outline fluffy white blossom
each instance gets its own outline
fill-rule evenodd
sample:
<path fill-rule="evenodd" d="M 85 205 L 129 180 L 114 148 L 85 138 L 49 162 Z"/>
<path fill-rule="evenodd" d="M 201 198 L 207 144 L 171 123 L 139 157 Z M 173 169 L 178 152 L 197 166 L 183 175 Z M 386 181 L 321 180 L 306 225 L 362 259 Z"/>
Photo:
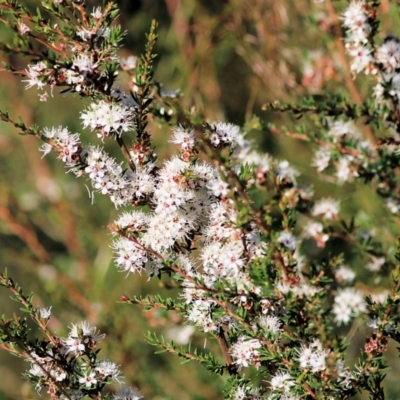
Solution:
<path fill-rule="evenodd" d="M 139 400 L 143 398 L 143 396 L 138 389 L 131 389 L 126 387 L 126 388 L 121 389 L 117 394 L 113 395 L 113 400 Z"/>
<path fill-rule="evenodd" d="M 41 308 L 39 311 L 40 317 L 44 319 L 49 319 L 51 315 L 51 308 L 53 307 L 49 307 L 47 308 Z"/>
<path fill-rule="evenodd" d="M 144 269 L 145 264 L 149 261 L 149 258 L 146 251 L 138 244 L 134 241 L 128 239 L 124 237 L 120 237 L 112 243 L 112 247 L 114 251 L 115 255 L 114 257 L 115 263 L 118 269 L 123 272 L 132 273 L 136 272 L 141 273 Z"/>
<path fill-rule="evenodd" d="M 330 198 L 325 198 L 318 200 L 315 204 L 311 212 L 313 216 L 317 216 L 323 218 L 327 220 L 336 220 L 338 216 L 339 212 L 339 209 L 340 201 Z"/>
<path fill-rule="evenodd" d="M 224 245 L 215 242 L 205 246 L 202 251 L 202 259 L 204 267 L 204 272 L 209 275 L 212 279 L 216 281 L 221 278 L 230 278 L 238 276 L 241 268 L 244 266 L 244 260 L 242 256 L 244 249 L 243 244 L 240 240 L 235 242 L 229 242 Z"/>
<path fill-rule="evenodd" d="M 350 181 L 352 177 L 358 176 L 358 174 L 355 166 L 351 165 L 354 160 L 353 156 L 349 156 L 344 156 L 339 159 L 336 166 L 337 167 L 336 174 L 337 179 L 339 184 L 341 184 L 345 182 Z"/>
<path fill-rule="evenodd" d="M 324 227 L 321 223 L 317 222 L 309 222 L 304 228 L 303 235 L 308 238 L 313 238 L 316 242 L 318 247 L 324 247 L 326 243 L 329 239 L 329 235 L 323 232 Z"/>
<path fill-rule="evenodd" d="M 329 126 L 328 136 L 332 138 L 334 142 L 338 142 L 342 137 L 344 135 L 351 138 L 359 139 L 361 136 L 353 121 L 349 120 L 350 121 L 337 120 L 335 121 L 330 121 Z"/>
<path fill-rule="evenodd" d="M 271 389 L 275 391 L 278 391 L 282 393 L 289 394 L 292 387 L 295 386 L 295 381 L 289 373 L 283 371 L 279 371 L 271 378 L 270 385 Z"/>
<path fill-rule="evenodd" d="M 331 159 L 331 150 L 327 147 L 319 147 L 314 154 L 313 161 L 312 159 L 311 165 L 315 166 L 316 167 L 318 172 L 322 172 L 324 170 L 328 167 Z"/>
<path fill-rule="evenodd" d="M 344 289 L 340 289 L 334 299 L 333 312 L 335 316 L 335 321 L 341 324 L 346 324 L 350 322 L 351 318 L 355 317 L 362 313 L 366 313 L 366 304 L 364 300 L 361 292 L 353 288 L 346 288 Z"/>
<path fill-rule="evenodd" d="M 299 172 L 289 164 L 289 162 L 285 160 L 282 160 L 277 163 L 275 167 L 275 172 L 278 177 L 282 180 L 284 180 L 292 182 L 296 185 L 296 178 L 299 174 Z"/>
<path fill-rule="evenodd" d="M 96 347 L 96 344 L 106 336 L 100 333 L 96 328 L 91 326 L 85 321 L 76 324 L 72 324 L 68 338 L 62 340 L 63 348 L 64 353 L 68 354 L 71 353 L 77 355 L 81 354 L 88 349 L 92 349 Z"/>
<path fill-rule="evenodd" d="M 145 246 L 152 249 L 158 253 L 165 255 L 169 249 L 171 249 L 175 242 L 185 239 L 193 228 L 192 223 L 182 211 L 175 211 L 177 212 L 166 214 L 154 214 L 149 221 L 147 232 L 143 234 L 141 241 Z"/>
<path fill-rule="evenodd" d="M 99 380 L 104 381 L 109 379 L 116 382 L 121 383 L 121 372 L 118 367 L 114 362 L 107 360 L 100 360 L 97 365 L 94 369 L 96 371 L 96 375 Z"/>
<path fill-rule="evenodd" d="M 354 280 L 356 276 L 355 272 L 348 267 L 343 265 L 342 264 L 335 272 L 335 277 L 338 282 L 349 283 L 350 283 Z"/>
<path fill-rule="evenodd" d="M 283 324 L 281 320 L 277 317 L 272 315 L 268 315 L 268 316 L 263 315 L 258 318 L 257 324 L 263 329 L 273 334 L 278 335 L 282 332 L 282 326 Z"/>
<path fill-rule="evenodd" d="M 119 59 L 121 67 L 124 71 L 128 71 L 133 69 L 136 67 L 138 60 L 139 59 L 135 56 L 130 56 L 128 57 Z"/>
<path fill-rule="evenodd" d="M 121 164 L 117 164 L 113 158 L 109 157 L 107 153 L 100 147 L 91 146 L 85 150 L 84 159 L 86 166 L 84 172 L 89 175 L 94 189 L 103 194 L 108 195 L 117 207 L 132 202 L 136 199 L 149 195 L 152 188 L 152 178 L 149 173 L 140 171 L 135 172 L 129 171 L 124 171 Z"/>
<path fill-rule="evenodd" d="M 327 352 L 324 350 L 320 341 L 317 339 L 307 346 L 303 344 L 298 352 L 298 360 L 302 368 L 310 369 L 314 373 L 322 371 L 326 369 L 326 362 Z"/>
<path fill-rule="evenodd" d="M 378 47 L 375 56 L 376 62 L 380 64 L 383 69 L 386 73 L 393 73 L 399 68 L 400 64 L 400 44 L 398 39 L 394 37 L 389 37 L 382 45 Z"/>
<path fill-rule="evenodd" d="M 295 250 L 299 241 L 299 239 L 294 236 L 291 232 L 286 231 L 282 231 L 279 235 L 277 239 L 278 243 L 280 243 L 284 245 L 287 249 L 291 250 Z"/>
<path fill-rule="evenodd" d="M 44 128 L 42 133 L 42 137 L 47 141 L 42 146 L 40 150 L 44 152 L 42 153 L 45 155 L 52 151 L 58 152 L 58 158 L 62 160 L 67 166 L 74 166 L 78 159 L 81 148 L 79 134 L 73 134 L 66 128 L 59 126 L 58 128 L 54 127 L 50 128 Z"/>
<path fill-rule="evenodd" d="M 97 380 L 95 371 L 87 371 L 84 375 L 79 378 L 79 383 L 87 388 L 91 388 L 91 387 L 96 385 L 97 384 Z"/>
<path fill-rule="evenodd" d="M 46 64 L 42 60 L 36 64 L 30 64 L 25 71 L 28 79 L 23 79 L 22 82 L 27 82 L 26 90 L 36 85 L 38 89 L 42 89 L 46 86 L 47 82 L 47 78 L 46 74 L 47 68 Z"/>
<path fill-rule="evenodd" d="M 127 229 L 131 232 L 141 232 L 145 230 L 150 218 L 150 214 L 145 213 L 141 211 L 129 211 L 121 214 L 119 218 L 114 223 L 121 229 Z"/>
<path fill-rule="evenodd" d="M 90 15 L 91 15 L 93 19 L 98 20 L 102 17 L 103 13 L 102 12 L 101 7 L 95 7 L 94 6 L 93 11 Z"/>
<path fill-rule="evenodd" d="M 90 74 L 94 72 L 94 70 L 98 68 L 98 62 L 94 62 L 92 54 L 88 54 L 83 53 L 76 55 L 73 59 L 72 68 L 84 74 Z"/>
<path fill-rule="evenodd" d="M 189 310 L 187 314 L 187 320 L 201 327 L 204 332 L 216 331 L 218 329 L 218 325 L 212 318 L 212 307 L 214 304 L 214 302 L 210 300 L 197 299 L 192 301 L 192 306 Z"/>
<path fill-rule="evenodd" d="M 97 136 L 101 138 L 109 135 L 113 133 L 120 135 L 124 132 L 130 131 L 133 127 L 134 109 L 118 103 L 109 103 L 103 100 L 98 102 L 92 103 L 86 111 L 81 114 L 82 121 L 85 128 L 89 127 L 93 131 L 97 132 Z"/>
<path fill-rule="evenodd" d="M 170 142 L 175 144 L 181 149 L 184 151 L 192 150 L 194 148 L 195 144 L 195 136 L 194 129 L 185 129 L 182 127 L 178 126 L 178 127 L 173 128 L 173 135 L 171 139 L 170 138 Z"/>
<path fill-rule="evenodd" d="M 229 351 L 235 361 L 234 361 L 238 368 L 247 367 L 251 364 L 254 364 L 257 369 L 260 365 L 259 354 L 258 348 L 259 350 L 262 346 L 260 341 L 256 339 L 252 339 L 246 340 L 245 336 L 241 336 L 235 344 L 232 345 Z"/>
<path fill-rule="evenodd" d="M 372 257 L 371 261 L 365 265 L 365 269 L 366 268 L 371 271 L 378 271 L 381 269 L 385 262 L 385 257 Z"/>
<path fill-rule="evenodd" d="M 240 130 L 239 126 L 229 123 L 217 122 L 209 124 L 214 132 L 210 135 L 210 142 L 216 147 L 222 144 L 228 144 L 232 147 L 240 146 L 244 140 L 244 137 Z"/>
<path fill-rule="evenodd" d="M 360 36 L 365 33 L 368 33 L 371 29 L 368 23 L 368 18 L 365 12 L 366 8 L 366 2 L 363 0 L 352 0 L 349 5 L 343 13 L 343 26 L 349 29 L 352 33 L 360 31 Z M 366 40 L 364 39 L 361 41 L 363 42 Z"/>
<path fill-rule="evenodd" d="M 368 37 L 372 29 L 371 23 L 367 14 L 367 5 L 365 1 L 361 0 L 352 0 L 344 12 L 342 17 L 343 21 L 343 26 L 347 29 L 346 48 L 352 59 L 351 66 L 351 70 L 356 73 L 363 71 L 366 73 L 375 73 L 376 71 L 373 65 L 374 60 L 372 56 L 371 46 L 368 41 Z"/>

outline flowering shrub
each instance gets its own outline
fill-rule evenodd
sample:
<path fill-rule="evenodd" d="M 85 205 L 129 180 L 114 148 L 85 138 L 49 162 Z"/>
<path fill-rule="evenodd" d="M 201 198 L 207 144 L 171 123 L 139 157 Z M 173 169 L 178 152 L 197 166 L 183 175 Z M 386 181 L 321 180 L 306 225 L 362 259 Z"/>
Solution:
<path fill-rule="evenodd" d="M 6 68 L 23 78 L 27 89 L 37 88 L 40 101 L 51 101 L 58 89 L 91 101 L 79 115 L 83 128 L 91 131 L 94 143 L 87 143 L 65 126 L 47 127 L 28 126 L 3 110 L 0 117 L 23 132 L 41 138 L 43 156 L 55 153 L 68 172 L 88 183 L 90 199 L 106 194 L 121 214 L 108 227 L 113 236 L 112 246 L 116 268 L 132 280 L 131 274 L 144 274 L 150 279 L 161 279 L 181 291 L 176 299 L 121 295 L 121 302 L 178 311 L 189 324 L 217 339 L 222 358 L 208 351 L 192 351 L 149 333 L 147 341 L 186 360 L 198 361 L 213 374 L 226 374 L 225 397 L 233 399 L 347 399 L 364 390 L 374 399 L 384 399 L 383 381 L 387 367 L 384 355 L 391 341 L 400 342 L 398 307 L 400 291 L 398 259 L 395 240 L 382 240 L 378 225 L 375 236 L 363 221 L 340 219 L 340 199 L 332 197 L 315 198 L 313 189 L 300 184 L 300 174 L 290 163 L 256 151 L 244 128 L 228 123 L 208 120 L 195 110 L 183 110 L 178 93 L 162 91 L 153 78 L 154 47 L 157 37 L 155 21 L 151 25 L 144 54 L 139 58 L 120 59 L 118 52 L 124 33 L 113 23 L 119 14 L 113 0 L 89 12 L 83 1 L 46 1 L 42 6 L 56 22 L 43 18 L 39 9 L 35 15 L 15 0 L 1 1 L 2 21 L 13 29 L 18 40 L 2 50 L 33 57 L 25 69 Z M 357 179 L 374 189 L 396 219 L 400 209 L 400 193 L 396 175 L 399 155 L 397 134 L 400 126 L 398 83 L 400 64 L 400 41 L 392 35 L 379 42 L 378 2 L 354 0 L 343 10 L 341 21 L 346 32 L 345 47 L 351 60 L 351 73 L 368 75 L 375 85 L 370 100 L 356 104 L 337 94 L 326 100 L 308 96 L 296 105 L 277 101 L 263 108 L 297 115 L 314 114 L 315 133 L 298 123 L 295 132 L 269 125 L 270 132 L 283 134 L 312 143 L 316 149 L 311 164 L 319 173 L 324 171 L 339 185 Z M 47 326 L 51 310 L 38 308 L 6 274 L 1 274 L 0 284 L 8 288 L 45 335 L 40 339 L 30 340 L 26 321 L 17 317 L 1 321 L 1 347 L 31 363 L 26 376 L 39 392 L 44 387 L 53 399 L 141 399 L 140 391 L 125 388 L 115 395 L 104 390 L 108 383 L 123 381 L 117 364 L 98 358 L 97 344 L 104 336 L 86 322 L 72 323 L 68 338 L 57 337 Z M 356 270 L 346 264 L 346 252 L 317 259 L 306 253 L 307 242 L 322 250 L 339 238 L 358 254 L 357 262 L 371 272 L 371 279 L 359 283 Z M 169 141 L 178 154 L 159 162 L 148 123 L 151 118 L 165 121 L 171 125 Z M 349 365 L 345 355 L 349 340 L 341 327 L 355 322 L 369 329 L 355 365 Z M 128 90 L 117 85 L 118 73 L 128 73 L 132 85 Z M 121 149 L 121 159 L 110 155 L 104 143 L 109 142 Z M 35 41 L 46 47 L 46 52 L 35 51 Z M 390 135 L 375 139 L 384 128 Z M 383 288 L 375 286 L 380 276 Z"/>

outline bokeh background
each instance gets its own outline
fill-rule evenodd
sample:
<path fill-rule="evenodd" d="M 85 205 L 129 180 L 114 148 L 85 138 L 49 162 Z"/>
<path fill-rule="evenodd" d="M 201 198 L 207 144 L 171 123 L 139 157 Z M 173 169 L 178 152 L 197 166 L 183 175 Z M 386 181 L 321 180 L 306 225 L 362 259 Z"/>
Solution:
<path fill-rule="evenodd" d="M 341 198 L 344 219 L 354 215 L 380 227 L 386 226 L 384 240 L 394 244 L 399 228 L 388 222 L 389 214 L 372 190 L 357 182 L 338 187 L 326 176 L 317 174 L 309 165 L 312 153 L 310 146 L 286 137 L 273 135 L 266 127 L 269 122 L 294 127 L 295 118 L 261 110 L 262 104 L 276 100 L 293 101 L 307 95 L 323 98 L 329 90 L 340 93 L 357 102 L 367 97 L 370 89 L 368 81 L 350 76 L 338 22 L 339 11 L 345 6 L 346 1 L 268 0 L 144 0 L 140 1 L 120 0 L 120 24 L 128 33 L 120 56 L 138 55 L 143 51 L 151 20 L 156 19 L 160 25 L 155 77 L 166 89 L 181 90 L 183 107 L 197 107 L 209 121 L 222 120 L 246 126 L 259 149 L 288 160 L 302 173 L 301 182 L 312 185 L 318 197 L 329 196 Z M 86 319 L 108 335 L 101 345 L 101 355 L 120 364 L 128 385 L 138 387 L 147 399 L 209 399 L 221 399 L 224 379 L 212 376 L 199 365 L 192 363 L 181 364 L 179 359 L 169 354 L 154 354 L 157 349 L 146 344 L 144 336 L 149 330 L 179 342 L 184 321 L 174 313 L 145 312 L 138 306 L 129 306 L 118 303 L 119 296 L 161 293 L 173 297 L 178 294 L 155 279 L 149 283 L 145 276 L 127 276 L 117 272 L 113 264 L 107 224 L 113 221 L 117 213 L 110 201 L 97 194 L 92 205 L 83 181 L 69 175 L 53 154 L 41 159 L 40 144 L 35 138 L 19 136 L 16 129 L 0 122 L 0 269 L 7 268 L 11 277 L 20 284 L 26 293 L 34 292 L 36 305 L 52 307 L 51 328 L 60 335 L 66 335 L 70 324 Z M 39 102 L 36 89 L 26 90 L 19 78 L 1 71 L 0 88 L 0 108 L 9 110 L 13 117 L 21 115 L 27 124 L 35 123 L 41 127 L 62 125 L 81 133 L 84 141 L 92 141 L 88 132 L 83 130 L 79 122 L 79 115 L 86 103 L 70 94 L 55 96 L 46 103 Z M 0 351 L 0 399 L 29 399 L 39 397 L 20 376 L 29 365 Z M 399 363 L 394 346 L 389 351 L 388 399 L 400 399 L 398 385 Z M 398 33 L 400 23 L 395 6 L 384 0 L 381 6 L 383 21 L 381 38 L 387 33 Z M 151 126 L 160 161 L 172 154 L 168 145 L 169 127 L 153 122 Z M 355 343 L 348 350 L 349 359 L 354 361 L 363 342 L 364 328 L 342 328 Z M 0 313 L 9 316 L 19 311 L 6 290 L 0 288 Z M 192 336 L 192 347 L 219 350 L 212 340 L 197 332 Z M 0 59 L 22 67 L 29 61 L 1 55 Z M 0 39 L 6 43 L 11 34 L 0 24 Z M 337 242 L 331 252 L 346 251 L 345 244 Z M 22 0 L 33 8 L 41 5 L 39 0 Z M 349 256 L 349 264 L 361 273 L 363 269 Z M 304 124 L 315 130 L 312 118 L 304 117 Z M 307 251 L 316 257 L 322 257 L 315 246 Z M 101 5 L 101 1 L 87 0 L 89 8 Z"/>

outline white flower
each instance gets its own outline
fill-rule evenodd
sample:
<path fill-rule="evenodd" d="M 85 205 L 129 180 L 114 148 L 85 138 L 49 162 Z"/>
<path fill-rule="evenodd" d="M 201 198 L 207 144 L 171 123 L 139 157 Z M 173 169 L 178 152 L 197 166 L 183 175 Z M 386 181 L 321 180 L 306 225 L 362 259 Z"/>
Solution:
<path fill-rule="evenodd" d="M 372 258 L 371 262 L 364 267 L 371 271 L 379 271 L 386 261 L 384 257 L 372 257 Z"/>
<path fill-rule="evenodd" d="M 331 150 L 327 147 L 321 147 L 315 152 L 311 165 L 317 167 L 317 172 L 321 172 L 329 166 L 329 164 L 331 157 Z"/>
<path fill-rule="evenodd" d="M 400 211 L 400 202 L 399 200 L 395 198 L 389 197 L 390 198 L 385 199 L 386 205 L 393 214 L 398 214 Z"/>
<path fill-rule="evenodd" d="M 91 16 L 94 18 L 92 19 L 98 20 L 102 17 L 103 13 L 102 15 L 101 7 L 95 7 L 97 8 L 93 8 L 93 13 L 92 11 Z"/>
<path fill-rule="evenodd" d="M 285 393 L 289 393 L 291 388 L 291 387 L 295 386 L 295 380 L 293 379 L 289 373 L 282 371 L 278 371 L 272 378 L 270 382 L 270 386 L 272 390 L 276 391 L 280 390 L 278 391 Z"/>
<path fill-rule="evenodd" d="M 335 277 L 337 281 L 342 282 L 351 283 L 354 279 L 356 275 L 353 270 L 352 271 L 349 267 L 342 265 L 335 271 Z"/>
<path fill-rule="evenodd" d="M 138 59 L 136 56 L 128 56 L 130 57 L 120 59 L 120 63 L 122 70 L 127 71 L 134 69 L 136 67 Z"/>
<path fill-rule="evenodd" d="M 88 388 L 97 384 L 97 382 L 96 375 L 94 371 L 90 371 L 92 372 L 89 372 L 83 376 L 79 378 L 79 383 L 84 386 Z"/>
<path fill-rule="evenodd" d="M 78 31 L 77 30 L 77 35 L 84 41 L 86 42 L 88 40 L 93 36 L 93 33 L 91 31 L 84 28 L 83 28 Z"/>
<path fill-rule="evenodd" d="M 96 327 L 92 327 L 85 321 L 76 324 L 72 324 L 68 338 L 62 340 L 64 347 L 63 351 L 67 354 L 69 353 L 80 354 L 84 352 L 86 348 L 92 349 L 92 348 L 96 347 L 96 343 L 106 336 L 97 331 Z"/>
<path fill-rule="evenodd" d="M 107 136 L 112 133 L 115 133 L 119 135 L 132 129 L 133 127 L 133 109 L 118 103 L 109 103 L 103 100 L 91 104 L 87 110 L 80 115 L 83 122 L 84 127 L 90 127 L 92 131 L 97 131 L 100 138 Z"/>
<path fill-rule="evenodd" d="M 58 158 L 62 160 L 67 166 L 74 166 L 77 161 L 79 153 L 81 149 L 80 140 L 79 134 L 73 134 L 69 132 L 67 128 L 63 128 L 61 125 L 57 128 L 54 127 L 50 128 L 44 128 L 42 135 L 47 142 L 43 144 L 40 150 L 44 152 L 44 156 L 54 149 L 54 150 L 58 152 Z"/>
<path fill-rule="evenodd" d="M 31 360 L 31 367 L 28 373 L 34 376 L 39 377 L 45 376 L 47 375 L 47 371 L 45 370 L 43 366 L 37 365 L 39 364 Z"/>
<path fill-rule="evenodd" d="M 305 226 L 303 235 L 310 238 L 313 238 L 316 242 L 318 247 L 324 247 L 326 242 L 329 240 L 329 235 L 323 232 L 323 228 L 324 228 L 322 224 L 318 222 L 310 222 Z"/>
<path fill-rule="evenodd" d="M 338 216 L 339 210 L 339 206 L 340 202 L 334 199 L 330 198 L 323 198 L 316 202 L 312 210 L 312 215 L 315 216 L 321 217 L 328 220 L 336 220 Z"/>
<path fill-rule="evenodd" d="M 298 351 L 299 356 L 298 358 L 301 367 L 309 369 L 314 373 L 322 371 L 326 369 L 326 352 L 323 348 L 319 340 L 315 340 L 308 346 L 302 345 L 300 351 Z"/>
<path fill-rule="evenodd" d="M 244 264 L 244 260 L 242 257 L 244 249 L 242 241 L 235 241 L 233 242 L 228 242 L 222 246 L 220 243 L 211 243 L 203 248 L 201 257 L 203 261 L 204 272 L 210 276 L 212 280 L 216 281 L 221 278 L 231 278 L 238 277 L 240 271 Z"/>
<path fill-rule="evenodd" d="M 381 64 L 385 71 L 389 73 L 394 72 L 399 68 L 400 62 L 400 43 L 396 38 L 392 37 L 384 41 L 384 43 L 377 49 L 375 56 L 377 62 Z"/>
<path fill-rule="evenodd" d="M 290 250 L 294 250 L 296 247 L 299 241 L 299 239 L 294 236 L 291 232 L 283 231 L 282 231 L 278 237 L 277 241 L 282 244 L 287 248 Z"/>
<path fill-rule="evenodd" d="M 352 317 L 356 317 L 361 313 L 365 313 L 367 309 L 362 293 L 355 289 L 351 288 L 347 288 L 345 289 L 340 289 L 334 299 L 333 313 L 335 314 L 335 320 L 340 324 L 342 323 L 347 324 Z"/>
<path fill-rule="evenodd" d="M 167 181 L 165 182 L 161 182 L 159 186 L 155 189 L 154 193 L 154 197 L 157 202 L 157 206 L 155 212 L 158 213 L 164 212 L 165 213 L 175 212 L 182 206 L 193 199 L 195 197 L 194 193 L 190 190 L 175 183 L 171 181 Z"/>
<path fill-rule="evenodd" d="M 108 360 L 100 360 L 95 368 L 96 373 L 97 372 L 99 380 L 104 381 L 108 379 L 109 378 L 114 381 L 121 383 L 121 372 L 116 364 Z"/>
<path fill-rule="evenodd" d="M 125 387 L 127 388 L 124 388 L 119 392 L 117 394 L 113 395 L 113 400 L 139 400 L 143 398 L 143 396 L 138 389 L 132 389 Z"/>
<path fill-rule="evenodd" d="M 115 255 L 114 261 L 118 269 L 123 272 L 132 273 L 138 272 L 139 274 L 143 271 L 145 263 L 149 260 L 148 256 L 145 250 L 132 240 L 130 240 L 124 237 L 120 237 L 112 243 L 111 247 L 113 248 Z"/>
<path fill-rule="evenodd" d="M 210 137 L 211 142 L 214 146 L 218 146 L 222 142 L 225 144 L 230 144 L 232 148 L 237 146 L 237 145 L 241 146 L 244 141 L 244 135 L 240 132 L 240 128 L 236 125 L 229 123 L 215 122 L 210 124 L 211 128 L 216 131 Z"/>
<path fill-rule="evenodd" d="M 121 229 L 127 229 L 131 232 L 140 232 L 145 230 L 150 218 L 150 214 L 145 213 L 141 211 L 128 211 L 121 214 L 119 218 L 114 223 Z"/>
<path fill-rule="evenodd" d="M 371 71 L 371 64 L 373 64 L 374 60 L 371 49 L 367 47 L 347 43 L 346 46 L 347 51 L 350 56 L 353 57 L 350 68 L 352 72 L 359 73 L 363 71 L 367 74 L 374 71 L 373 68 Z"/>
<path fill-rule="evenodd" d="M 51 306 L 47 308 L 41 308 L 40 311 L 39 309 L 40 317 L 44 319 L 49 319 L 51 315 L 51 308 L 52 308 Z"/>
<path fill-rule="evenodd" d="M 173 246 L 175 242 L 183 239 L 187 237 L 189 233 L 193 228 L 192 224 L 185 214 L 180 211 L 173 213 L 165 214 L 154 214 L 149 221 L 147 232 L 143 234 L 141 241 L 146 248 L 150 248 L 157 252 L 157 253 L 164 254 Z"/>
<path fill-rule="evenodd" d="M 336 143 L 344 134 L 347 137 L 357 138 L 357 140 L 361 136 L 355 125 L 353 121 L 349 121 L 338 120 L 334 121 L 330 121 L 329 124 L 329 129 L 328 134 Z"/>
<path fill-rule="evenodd" d="M 219 177 L 209 183 L 207 187 L 212 194 L 216 197 L 226 197 L 228 193 L 228 187 L 229 187 L 228 183 L 224 181 Z"/>
<path fill-rule="evenodd" d="M 343 14 L 343 24 L 353 35 L 357 34 L 360 42 L 366 42 L 367 40 L 366 36 L 371 31 L 371 27 L 368 23 L 368 18 L 365 12 L 366 6 L 365 1 L 352 0 L 349 5 L 346 9 Z"/>
<path fill-rule="evenodd" d="M 264 315 L 259 317 L 258 321 L 258 325 L 265 330 L 275 334 L 279 334 L 282 330 L 282 321 L 280 321 L 278 317 L 270 315 L 268 316 L 264 316 Z"/>
<path fill-rule="evenodd" d="M 50 374 L 55 380 L 60 382 L 61 381 L 65 380 L 67 377 L 68 376 L 66 372 L 59 367 L 55 367 L 57 368 L 51 370 L 50 373 Z"/>
<path fill-rule="evenodd" d="M 243 367 L 248 367 L 250 363 L 254 363 L 257 368 L 260 366 L 259 361 L 259 353 L 258 351 L 262 346 L 260 341 L 256 339 L 252 339 L 246 340 L 245 336 L 241 336 L 235 344 L 232 345 L 229 351 L 232 356 L 235 360 L 235 364 L 237 364 L 239 370 Z"/>
<path fill-rule="evenodd" d="M 210 300 L 197 299 L 193 301 L 192 308 L 188 309 L 187 317 L 188 321 L 192 322 L 199 326 L 201 326 L 204 332 L 208 332 L 217 330 L 218 326 L 211 317 L 211 308 L 214 302 Z"/>
<path fill-rule="evenodd" d="M 287 180 L 296 183 L 296 177 L 300 174 L 297 170 L 290 166 L 289 162 L 285 160 L 281 160 L 283 161 L 279 161 L 275 168 L 275 172 L 280 179 L 283 180 Z"/>
<path fill-rule="evenodd" d="M 149 194 L 153 186 L 153 179 L 146 171 L 140 170 L 134 172 L 130 170 L 124 172 L 121 165 L 116 163 L 114 159 L 108 156 L 101 147 L 90 146 L 84 153 L 83 157 L 86 165 L 84 172 L 88 174 L 94 188 L 96 190 L 103 194 L 110 196 L 116 207 L 132 202 L 136 199 Z"/>
<path fill-rule="evenodd" d="M 235 399 L 233 400 L 246 400 L 247 397 L 246 392 L 246 387 L 244 386 L 239 386 L 236 390 L 233 398 Z"/>
<path fill-rule="evenodd" d="M 26 74 L 28 78 L 29 79 L 22 80 L 22 82 L 26 82 L 28 83 L 26 87 L 26 89 L 30 88 L 36 85 L 38 89 L 43 89 L 44 86 L 46 86 L 47 77 L 46 76 L 46 72 L 47 68 L 46 64 L 42 61 L 41 61 L 36 64 L 34 64 L 28 65 L 28 69 L 26 70 Z"/>
<path fill-rule="evenodd" d="M 170 138 L 170 142 L 175 144 L 181 149 L 185 151 L 187 150 L 191 150 L 194 148 L 195 144 L 195 136 L 194 129 L 188 129 L 190 130 L 185 129 L 182 127 L 178 126 L 173 128 L 173 135 L 171 139 Z"/>
<path fill-rule="evenodd" d="M 350 180 L 350 178 L 354 176 L 358 176 L 358 174 L 356 170 L 351 165 L 353 159 L 350 155 L 346 157 L 341 157 L 338 162 L 337 165 L 337 169 L 336 174 L 338 181 L 339 185 Z"/>
<path fill-rule="evenodd" d="M 93 59 L 93 55 L 89 54 L 82 53 L 75 56 L 73 60 L 72 69 L 77 69 L 80 73 L 84 73 L 84 75 L 92 73 L 98 66 L 98 62 L 94 62 Z"/>

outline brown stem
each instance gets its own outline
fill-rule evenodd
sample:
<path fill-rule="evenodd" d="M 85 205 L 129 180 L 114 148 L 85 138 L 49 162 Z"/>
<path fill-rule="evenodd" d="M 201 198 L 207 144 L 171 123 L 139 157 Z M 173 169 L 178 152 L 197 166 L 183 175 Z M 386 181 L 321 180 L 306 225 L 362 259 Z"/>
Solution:
<path fill-rule="evenodd" d="M 132 171 L 134 172 L 136 171 L 136 167 L 129 153 L 129 151 L 122 137 L 117 134 L 116 135 L 116 140 L 118 144 L 120 147 L 121 151 L 129 166 Z"/>
<path fill-rule="evenodd" d="M 227 369 L 230 375 L 233 375 L 237 373 L 237 369 L 229 352 L 229 346 L 228 346 L 223 327 L 221 325 L 218 330 L 218 335 L 217 333 L 216 338 L 220 347 Z"/>

